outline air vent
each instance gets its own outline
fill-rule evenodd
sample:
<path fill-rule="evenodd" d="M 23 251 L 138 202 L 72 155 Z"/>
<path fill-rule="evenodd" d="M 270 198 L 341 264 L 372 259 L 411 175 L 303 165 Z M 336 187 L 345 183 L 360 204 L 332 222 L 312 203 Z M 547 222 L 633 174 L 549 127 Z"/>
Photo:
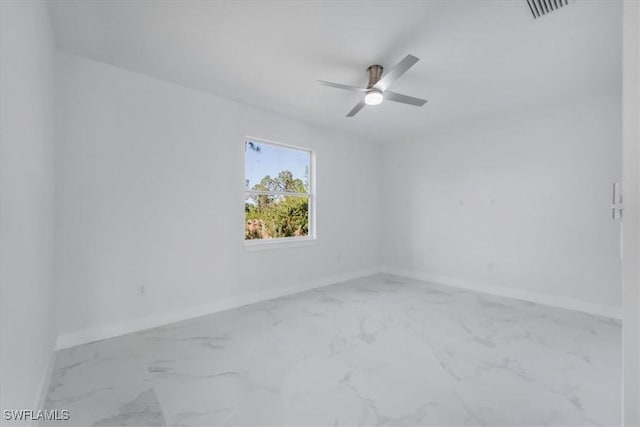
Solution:
<path fill-rule="evenodd" d="M 534 18 L 536 19 L 553 11 L 565 6 L 568 6 L 568 0 L 526 0 L 528 4 L 530 10 Z"/>

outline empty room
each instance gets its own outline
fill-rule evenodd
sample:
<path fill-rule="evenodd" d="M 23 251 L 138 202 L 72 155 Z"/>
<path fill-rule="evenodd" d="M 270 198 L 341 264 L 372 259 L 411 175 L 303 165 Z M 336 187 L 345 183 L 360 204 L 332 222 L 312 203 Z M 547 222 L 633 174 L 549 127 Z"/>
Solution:
<path fill-rule="evenodd" d="M 13 426 L 640 426 L 639 285 L 640 2 L 633 0 L 286 1 L 72 0 L 0 0 L 1 284 L 0 425 Z"/>

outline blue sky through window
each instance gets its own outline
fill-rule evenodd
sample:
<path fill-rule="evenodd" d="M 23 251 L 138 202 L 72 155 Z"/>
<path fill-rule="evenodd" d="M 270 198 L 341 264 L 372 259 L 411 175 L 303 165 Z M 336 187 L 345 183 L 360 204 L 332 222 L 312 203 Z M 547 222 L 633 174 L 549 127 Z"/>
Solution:
<path fill-rule="evenodd" d="M 249 144 L 245 144 L 245 180 L 249 180 L 248 189 L 259 183 L 266 176 L 276 177 L 280 171 L 288 170 L 292 172 L 294 180 L 296 177 L 306 183 L 305 170 L 309 167 L 310 159 L 310 153 L 307 151 L 300 150 L 259 142 L 252 141 L 255 147 L 259 147 L 259 151 L 252 149 Z"/>

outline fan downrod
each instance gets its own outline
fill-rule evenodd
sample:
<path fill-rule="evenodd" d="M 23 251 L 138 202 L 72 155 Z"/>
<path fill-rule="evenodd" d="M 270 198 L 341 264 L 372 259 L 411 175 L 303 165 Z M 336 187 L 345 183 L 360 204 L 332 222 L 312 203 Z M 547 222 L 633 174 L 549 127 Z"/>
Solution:
<path fill-rule="evenodd" d="M 366 70 L 369 80 L 367 87 L 367 89 L 371 89 L 380 79 L 382 75 L 383 71 L 383 67 L 380 65 L 370 65 Z"/>

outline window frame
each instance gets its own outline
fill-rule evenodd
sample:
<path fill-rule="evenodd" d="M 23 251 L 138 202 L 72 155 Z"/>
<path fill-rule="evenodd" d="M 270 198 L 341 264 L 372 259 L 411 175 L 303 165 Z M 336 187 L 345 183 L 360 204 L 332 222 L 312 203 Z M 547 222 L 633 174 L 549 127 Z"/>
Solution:
<path fill-rule="evenodd" d="M 309 186 L 309 193 L 279 192 L 255 190 L 250 190 L 243 186 L 244 190 L 243 215 L 243 222 L 246 227 L 246 219 L 244 212 L 247 195 L 270 195 L 307 197 L 308 201 L 308 235 L 299 237 L 283 237 L 264 239 L 243 239 L 245 250 L 253 251 L 312 245 L 317 240 L 316 229 L 316 181 L 315 171 L 316 167 L 315 156 L 315 150 L 308 148 L 250 136 L 246 136 L 243 141 L 245 147 L 248 142 L 263 144 L 305 152 L 309 154 L 309 170 L 308 174 Z M 246 153 L 243 157 L 243 182 L 246 182 L 247 171 L 246 168 Z"/>

